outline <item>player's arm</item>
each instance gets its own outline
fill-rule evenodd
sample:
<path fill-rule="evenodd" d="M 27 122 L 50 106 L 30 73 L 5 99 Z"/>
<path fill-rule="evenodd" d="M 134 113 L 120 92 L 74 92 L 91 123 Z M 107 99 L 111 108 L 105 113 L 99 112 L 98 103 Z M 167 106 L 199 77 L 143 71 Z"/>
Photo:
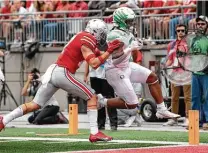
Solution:
<path fill-rule="evenodd" d="M 123 55 L 118 58 L 113 60 L 113 64 L 116 64 L 114 65 L 121 63 L 129 54 L 129 52 L 137 52 L 143 47 L 143 43 L 140 39 L 136 39 L 132 41 L 130 45 L 123 50 Z"/>
<path fill-rule="evenodd" d="M 166 56 L 167 60 L 165 64 L 167 66 L 171 66 L 173 63 L 173 53 L 170 54 L 171 47 L 173 42 L 171 42 L 168 44 L 167 51 L 167 58 Z"/>
<path fill-rule="evenodd" d="M 101 55 L 97 57 L 96 56 L 91 49 L 84 45 L 83 44 L 81 48 L 83 56 L 87 63 L 94 69 L 98 68 L 101 64 L 103 64 L 110 55 L 110 53 L 108 52 L 106 52 Z"/>
<path fill-rule="evenodd" d="M 107 51 L 102 54 L 101 55 L 96 57 L 95 53 L 86 45 L 82 45 L 81 48 L 82 53 L 84 58 L 89 65 L 94 69 L 98 68 L 101 65 L 105 62 L 112 52 L 114 52 L 116 49 L 120 47 L 121 43 L 119 40 L 115 40 L 113 41 L 108 43 L 108 47 Z"/>
<path fill-rule="evenodd" d="M 88 82 L 89 68 L 89 64 L 87 63 L 85 63 L 85 67 L 84 78 L 84 82 L 87 83 Z"/>
<path fill-rule="evenodd" d="M 133 62 L 134 62 L 140 65 L 141 65 L 142 59 L 142 54 L 140 50 L 135 50 L 131 52 L 133 53 L 132 54 Z"/>
<path fill-rule="evenodd" d="M 171 66 L 173 63 L 174 62 L 170 59 L 168 59 L 165 65 L 167 66 Z"/>
<path fill-rule="evenodd" d="M 24 86 L 21 93 L 22 96 L 27 96 L 28 94 L 28 90 L 30 86 L 30 83 L 33 78 L 33 76 L 30 72 L 30 74 L 28 74 L 28 78 L 27 81 Z"/>

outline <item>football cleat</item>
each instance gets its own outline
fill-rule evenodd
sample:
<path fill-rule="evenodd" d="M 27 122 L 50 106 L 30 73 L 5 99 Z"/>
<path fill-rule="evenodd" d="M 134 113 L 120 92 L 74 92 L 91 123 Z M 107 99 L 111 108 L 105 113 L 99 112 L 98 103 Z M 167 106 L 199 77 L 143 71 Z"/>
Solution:
<path fill-rule="evenodd" d="M 103 133 L 99 131 L 98 133 L 94 135 L 92 134 L 90 134 L 89 140 L 91 143 L 99 141 L 103 141 L 108 142 L 106 141 L 111 141 L 113 138 L 109 136 L 107 136 Z"/>
<path fill-rule="evenodd" d="M 0 133 L 5 127 L 5 125 L 3 123 L 3 116 L 0 116 Z"/>
<path fill-rule="evenodd" d="M 156 117 L 160 119 L 167 118 L 167 119 L 174 118 L 179 118 L 180 116 L 180 115 L 173 113 L 166 109 L 158 109 L 156 113 Z"/>

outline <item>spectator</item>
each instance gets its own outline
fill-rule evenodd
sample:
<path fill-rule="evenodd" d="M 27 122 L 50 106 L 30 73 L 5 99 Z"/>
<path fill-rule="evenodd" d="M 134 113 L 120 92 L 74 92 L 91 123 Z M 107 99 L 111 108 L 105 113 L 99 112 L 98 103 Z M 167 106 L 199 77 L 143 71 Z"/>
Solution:
<path fill-rule="evenodd" d="M 6 15 L 4 16 L 2 16 L 0 20 L 2 27 L 2 32 L 1 32 L 3 37 L 6 37 L 8 39 L 11 27 L 11 23 L 9 22 L 5 22 L 5 20 L 9 20 L 10 18 L 10 16 Z M 0 13 L 3 14 L 7 14 L 11 13 L 11 7 L 10 0 L 4 0 L 3 3 L 4 3 L 4 7 L 1 8 L 1 12 Z"/>
<path fill-rule="evenodd" d="M 162 33 L 161 31 L 162 35 L 162 38 L 168 39 L 170 38 L 169 33 L 169 23 L 171 19 L 176 13 L 180 13 L 180 8 L 175 8 L 173 9 L 169 9 L 165 10 L 165 13 L 170 15 L 166 16 L 163 18 L 161 28 L 162 26 Z M 165 7 L 173 7 L 178 6 L 181 4 L 176 0 L 167 0 L 164 4 Z"/>
<path fill-rule="evenodd" d="M 48 19 L 42 22 L 44 22 L 43 25 L 44 23 L 43 27 L 42 40 L 43 41 L 45 45 L 49 42 L 50 43 L 52 43 L 52 40 L 55 36 L 54 37 L 55 33 L 55 29 L 51 28 L 52 27 L 55 25 L 56 25 L 56 20 L 51 20 L 55 17 L 54 14 L 50 13 L 48 15 L 48 13 L 45 15 L 45 19 L 46 18 Z M 45 5 L 44 12 L 54 12 L 57 9 L 58 5 L 58 1 L 54 0 L 52 1 L 45 1 Z M 50 44 L 49 45 L 50 47 Z"/>
<path fill-rule="evenodd" d="M 106 4 L 105 0 L 98 0 L 100 1 L 93 0 L 89 0 L 88 6 L 89 10 L 101 10 L 101 12 L 89 12 L 89 16 L 102 16 L 106 8 Z"/>
<path fill-rule="evenodd" d="M 72 11 L 72 12 L 67 15 L 70 17 L 84 17 L 88 16 L 88 12 L 83 12 L 84 10 L 88 10 L 88 5 L 85 1 L 84 3 L 84 0 L 75 0 L 77 1 L 71 4 L 70 3 L 70 7 L 69 10 Z M 74 12 L 73 14 L 73 11 L 81 11 L 79 12 Z"/>
<path fill-rule="evenodd" d="M 180 1 L 180 3 L 178 4 L 185 6 L 190 6 L 189 8 L 184 8 L 183 12 L 184 14 L 184 16 L 181 16 L 173 18 L 170 20 L 169 29 L 170 37 L 171 39 L 175 39 L 176 38 L 175 29 L 176 25 L 180 23 L 182 23 L 187 24 L 189 20 L 193 19 L 195 17 L 189 13 L 194 12 L 196 12 L 196 8 L 192 7 L 191 7 L 192 5 L 196 5 L 196 0 L 183 0 L 185 1 Z"/>
<path fill-rule="evenodd" d="M 113 0 L 109 1 L 106 1 L 106 8 L 111 8 L 111 6 L 121 1 L 119 0 Z"/>
<path fill-rule="evenodd" d="M 29 13 L 36 13 L 34 12 L 40 13 L 33 16 L 30 16 L 30 17 L 32 20 L 32 22 L 30 26 L 31 32 L 30 38 L 29 38 L 28 42 L 29 42 L 33 41 L 37 39 L 37 40 L 41 40 L 42 39 L 42 35 L 40 34 L 44 33 L 42 32 L 44 24 L 48 23 L 47 22 L 46 20 L 42 20 L 46 18 L 46 14 L 41 12 L 47 11 L 45 10 L 47 9 L 44 1 L 40 0 L 33 0 L 35 1 L 31 2 L 30 7 L 28 9 Z"/>
<path fill-rule="evenodd" d="M 66 36 L 66 32 L 64 30 L 64 18 L 67 18 L 67 13 L 57 13 L 59 14 L 54 14 L 53 17 L 56 18 L 62 18 L 62 20 L 57 20 L 56 22 L 54 21 L 48 24 L 44 25 L 43 35 L 47 35 L 48 32 L 48 34 L 47 41 L 52 42 L 50 43 L 45 47 L 52 47 L 56 41 L 60 40 L 64 40 L 64 38 L 62 37 Z M 69 5 L 67 1 L 63 0 L 61 0 L 59 3 L 53 4 L 56 5 L 55 11 L 57 12 L 64 11 L 68 11 L 69 9 Z"/>
<path fill-rule="evenodd" d="M 202 72 L 192 73 L 192 110 L 197 110 L 199 111 L 201 115 L 200 120 L 200 126 L 204 126 L 203 127 L 204 130 L 208 130 L 208 87 L 208 74 Z M 208 43 L 200 43 L 201 40 L 203 41 L 203 39 L 199 39 L 202 37 L 200 36 L 205 36 L 207 37 L 208 22 L 208 18 L 205 16 L 200 16 L 196 18 L 196 36 L 192 42 L 191 46 L 196 48 L 191 48 L 191 49 L 199 51 L 199 52 L 207 55 L 208 51 Z M 202 116 L 204 115 L 204 121 L 202 117 Z M 201 44 L 204 46 L 202 48 Z"/>
<path fill-rule="evenodd" d="M 16 47 L 17 44 L 19 47 L 19 43 L 25 41 L 26 39 L 26 28 L 27 22 L 23 21 L 22 20 L 22 19 L 26 19 L 28 16 L 28 12 L 22 5 L 21 1 L 19 0 L 14 0 L 13 5 L 11 9 L 11 13 L 14 13 L 18 15 L 15 15 L 11 16 L 12 21 L 13 19 L 13 23 L 12 27 L 14 28 L 14 42 L 12 46 L 10 47 Z"/>
<path fill-rule="evenodd" d="M 145 26 L 150 25 L 150 33 L 149 40 L 153 40 L 151 39 L 156 38 L 156 31 L 158 31 L 158 24 L 157 24 L 161 18 L 162 17 L 154 16 L 158 14 L 164 13 L 162 12 L 164 11 L 157 9 L 153 10 L 144 10 L 143 13 L 145 15 L 154 15 L 152 18 L 151 16 L 146 18 L 144 21 L 144 24 Z M 164 3 L 162 0 L 157 1 L 145 0 L 144 0 L 143 7 L 146 8 L 158 7 L 162 7 Z M 154 42 L 151 43 L 154 44 Z"/>
<path fill-rule="evenodd" d="M 128 7 L 134 9 L 138 9 L 140 4 L 138 1 L 139 0 L 129 0 L 123 4 L 120 5 L 120 7 Z"/>
<path fill-rule="evenodd" d="M 38 124 L 52 124 L 63 123 L 67 124 L 68 122 L 68 121 L 60 111 L 59 113 L 59 105 L 57 101 L 54 96 L 46 103 L 46 104 L 42 109 L 34 112 L 33 113 L 28 119 L 29 123 Z M 25 96 L 31 96 L 32 98 L 35 96 L 38 89 L 40 85 L 40 71 L 37 69 L 35 68 L 31 70 L 31 71 L 28 75 L 28 79 L 24 86 L 22 90 L 22 95 Z"/>
<path fill-rule="evenodd" d="M 68 31 L 69 29 L 68 34 L 71 39 L 75 33 L 76 35 L 79 31 L 83 31 L 85 27 L 86 23 L 87 22 L 83 20 L 83 17 L 87 17 L 88 16 L 88 12 L 85 10 L 88 10 L 88 4 L 82 0 L 76 0 L 75 2 L 71 3 L 69 7 L 69 11 L 71 11 L 68 15 L 68 16 L 70 19 L 68 23 L 69 27 L 68 25 Z M 74 18 L 76 19 L 73 19 Z M 77 19 L 78 18 L 80 19 Z"/>
<path fill-rule="evenodd" d="M 175 60 L 177 60 L 176 56 L 176 52 L 179 45 L 186 45 L 184 41 L 181 41 L 186 34 L 187 34 L 188 30 L 187 26 L 183 24 L 180 24 L 176 26 L 176 31 L 177 37 L 176 41 L 173 41 L 168 44 L 167 55 L 168 53 L 168 59 L 166 63 L 167 66 L 171 66 L 174 62 L 175 64 Z M 174 113 L 179 113 L 179 103 L 180 89 L 181 85 L 179 84 L 177 84 L 171 83 L 171 109 L 172 107 L 171 111 Z M 187 84 L 182 86 L 183 87 L 184 99 L 185 105 L 186 119 L 183 125 L 186 126 L 188 126 L 188 112 L 191 108 L 191 84 Z M 177 119 L 170 119 L 169 121 L 164 124 L 164 126 L 170 125 L 169 126 L 177 125 Z M 180 71 L 177 69 L 175 69 L 175 71 Z M 170 51 L 172 53 L 169 55 Z"/>

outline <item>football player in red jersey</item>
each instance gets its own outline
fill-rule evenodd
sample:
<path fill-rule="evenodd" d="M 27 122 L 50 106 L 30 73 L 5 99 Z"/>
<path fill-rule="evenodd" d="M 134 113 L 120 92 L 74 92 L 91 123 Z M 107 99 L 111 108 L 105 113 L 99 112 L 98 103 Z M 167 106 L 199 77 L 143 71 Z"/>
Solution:
<path fill-rule="evenodd" d="M 108 43 L 108 47 L 107 51 L 102 54 L 95 48 L 102 46 L 106 44 L 107 30 L 108 32 L 107 26 L 103 20 L 97 19 L 93 19 L 88 22 L 85 31 L 80 32 L 72 38 L 64 48 L 56 63 L 51 65 L 47 70 L 42 79 L 42 84 L 37 93 L 34 99 L 30 102 L 23 104 L 8 114 L 4 116 L 0 116 L 0 131 L 10 122 L 15 119 L 23 115 L 41 108 L 53 95 L 56 91 L 60 88 L 68 92 L 78 96 L 87 101 L 87 113 L 89 118 L 90 126 L 90 133 L 91 133 L 89 138 L 90 142 L 103 141 L 111 141 L 113 137 L 107 136 L 98 130 L 97 123 L 97 97 L 93 89 L 85 83 L 80 80 L 74 76 L 75 72 L 83 61 L 86 61 L 91 67 L 95 69 L 105 62 L 105 61 L 115 49 L 121 47 L 121 43 L 118 39 Z"/>

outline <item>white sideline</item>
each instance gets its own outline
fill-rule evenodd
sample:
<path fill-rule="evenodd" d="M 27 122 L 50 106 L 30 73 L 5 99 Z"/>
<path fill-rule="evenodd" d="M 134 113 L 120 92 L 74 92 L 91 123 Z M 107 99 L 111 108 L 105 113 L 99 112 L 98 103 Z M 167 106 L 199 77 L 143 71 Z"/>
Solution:
<path fill-rule="evenodd" d="M 46 140 L 47 141 L 57 141 L 78 142 L 89 142 L 89 140 L 87 139 L 82 139 L 66 138 L 54 138 L 36 137 L 38 138 L 34 137 L 0 137 L 0 140 L 23 140 L 21 141 L 29 140 L 42 141 Z M 172 145 L 170 144 L 179 145 L 188 145 L 188 142 L 175 142 L 167 141 L 169 142 L 165 141 L 151 141 L 135 140 L 113 140 L 109 142 L 106 143 L 143 143 L 160 144 L 168 144 Z"/>
<path fill-rule="evenodd" d="M 158 148 L 173 147 L 177 147 L 182 146 L 180 147 L 187 146 L 191 146 L 187 143 L 189 142 L 180 142 L 162 141 L 151 141 L 133 140 L 113 140 L 109 142 L 104 142 L 103 145 L 105 144 L 120 143 L 144 143 L 157 144 L 161 144 L 170 145 L 168 146 L 160 146 L 148 147 L 134 148 L 130 148 L 112 149 L 108 149 L 108 151 L 112 150 L 120 150 L 137 149 L 142 149 L 146 148 L 147 149 Z M 65 138 L 54 138 L 36 137 L 38 138 L 34 137 L 0 137 L 0 141 L 3 140 L 7 140 L 7 142 L 12 141 L 33 141 L 31 140 L 38 141 L 51 141 L 55 142 L 56 141 L 57 143 L 64 142 L 88 142 L 90 143 L 88 139 L 83 139 Z M 55 153 L 79 153 L 84 152 L 82 151 L 67 151 L 63 152 L 52 152 Z M 93 151 L 91 150 L 87 150 L 89 151 L 84 151 L 86 153 L 90 153 Z M 200 145 L 208 145 L 207 143 L 200 143 Z M 102 152 L 103 150 L 92 150 L 94 151 Z M 97 143 L 96 145 L 101 145 L 101 143 Z"/>

